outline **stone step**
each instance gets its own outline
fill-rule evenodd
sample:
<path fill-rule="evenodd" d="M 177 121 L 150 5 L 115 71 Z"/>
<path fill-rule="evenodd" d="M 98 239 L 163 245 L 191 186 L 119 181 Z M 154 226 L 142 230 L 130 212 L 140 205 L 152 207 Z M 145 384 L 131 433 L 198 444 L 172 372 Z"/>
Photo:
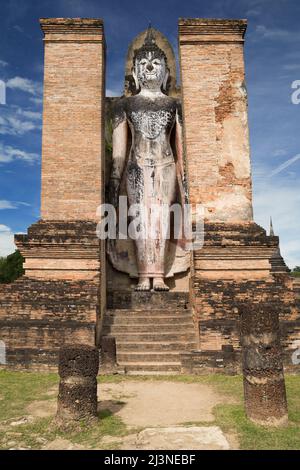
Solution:
<path fill-rule="evenodd" d="M 117 360 L 119 364 L 136 362 L 143 363 L 152 363 L 150 364 L 156 363 L 158 364 L 168 362 L 180 362 L 180 352 L 176 351 L 171 351 L 151 352 L 153 351 L 141 352 L 128 351 L 124 352 L 117 352 Z"/>
<path fill-rule="evenodd" d="M 172 316 L 192 315 L 191 309 L 187 308 L 173 308 L 172 306 L 161 308 L 148 308 L 150 309 L 143 307 L 139 308 L 125 309 L 107 309 L 105 316 L 110 316 L 112 315 L 117 317 L 128 316 L 132 316 L 141 315 L 153 317 L 156 316 L 169 316 L 174 317 Z"/>
<path fill-rule="evenodd" d="M 120 331 L 112 333 L 109 329 L 104 329 L 102 334 L 106 336 L 112 336 L 116 338 L 117 345 L 119 341 L 124 342 L 150 342 L 157 341 L 155 342 L 178 341 L 183 341 L 187 342 L 194 341 L 195 335 L 194 329 L 188 332 L 184 331 L 178 331 L 178 329 L 174 332 L 163 332 L 159 331 L 155 332 L 134 332 L 130 331 L 124 334 L 124 331 Z"/>
<path fill-rule="evenodd" d="M 161 315 L 157 315 L 153 318 L 152 316 L 148 315 L 126 315 L 106 315 L 104 321 L 104 325 L 108 326 L 111 325 L 125 325 L 154 324 L 158 325 L 165 324 L 180 325 L 189 323 L 191 324 L 193 320 L 191 315 L 175 315 L 169 316 Z"/>
<path fill-rule="evenodd" d="M 186 292 L 173 292 L 175 291 L 167 292 L 136 292 L 133 290 L 128 291 L 112 291 L 108 292 L 107 304 L 109 308 L 127 309 L 130 308 L 142 308 L 155 306 L 158 308 L 168 307 L 171 305 L 179 307 L 185 307 L 189 301 L 189 294 Z"/>
<path fill-rule="evenodd" d="M 123 336 L 127 333 L 160 333 L 174 333 L 172 334 L 181 333 L 190 333 L 194 332 L 194 328 L 192 323 L 187 321 L 180 323 L 180 325 L 165 323 L 133 324 L 121 324 L 103 325 L 103 335 L 121 333 Z"/>
<path fill-rule="evenodd" d="M 148 351 L 154 351 L 152 352 L 159 351 L 190 351 L 196 348 L 196 342 L 188 341 L 155 341 L 149 342 L 145 341 L 133 342 L 126 342 L 121 340 L 117 342 L 117 347 L 119 352 L 132 351 L 136 352 L 141 351 L 145 352 Z"/>
<path fill-rule="evenodd" d="M 155 375 L 153 374 L 166 375 L 180 373 L 181 369 L 181 363 L 177 361 L 170 362 L 153 363 L 129 362 L 131 363 L 124 362 L 120 363 L 120 366 L 124 367 L 126 373 L 129 374 L 136 375 L 140 374 L 145 375 Z"/>
<path fill-rule="evenodd" d="M 181 353 L 196 349 L 195 334 L 192 313 L 188 303 L 189 299 L 188 293 L 178 292 L 157 293 L 153 292 L 140 293 L 132 291 L 124 292 L 111 292 L 108 299 L 108 309 L 104 318 L 102 335 L 111 336 L 116 338 L 117 358 L 118 364 L 126 373 L 136 375 L 140 374 L 147 375 L 154 375 L 158 374 L 165 375 L 180 373 L 181 369 Z"/>

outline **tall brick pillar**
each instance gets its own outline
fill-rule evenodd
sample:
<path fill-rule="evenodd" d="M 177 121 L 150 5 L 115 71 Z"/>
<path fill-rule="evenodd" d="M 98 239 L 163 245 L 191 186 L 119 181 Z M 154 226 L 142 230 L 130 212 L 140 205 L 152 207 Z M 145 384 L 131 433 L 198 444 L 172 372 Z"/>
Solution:
<path fill-rule="evenodd" d="M 190 203 L 203 205 L 205 209 L 204 247 L 194 251 L 191 281 L 191 299 L 198 328 L 200 349 L 197 354 L 191 354 L 192 370 L 202 367 L 204 358 L 210 357 L 210 365 L 219 368 L 225 366 L 219 356 L 228 346 L 240 354 L 240 303 L 247 299 L 250 306 L 264 302 L 272 308 L 272 304 L 281 302 L 285 291 L 284 283 L 287 279 L 287 269 L 280 255 L 278 237 L 266 235 L 266 231 L 253 222 L 250 157 L 247 109 L 247 96 L 244 69 L 244 37 L 247 24 L 246 20 L 179 19 L 179 45 L 185 145 L 185 153 Z"/>
<path fill-rule="evenodd" d="M 41 19 L 40 23 L 44 34 L 45 51 L 44 80 L 43 140 L 42 153 L 42 190 L 41 219 L 46 220 L 95 220 L 97 206 L 103 201 L 103 129 L 105 46 L 102 20 L 96 19 Z"/>
<path fill-rule="evenodd" d="M 26 260 L 25 265 L 26 275 L 37 278 L 82 279 L 91 279 L 99 272 L 101 260 L 100 252 L 104 254 L 104 249 L 99 250 L 99 242 L 95 235 L 96 212 L 98 207 L 104 200 L 104 172 L 105 164 L 104 157 L 105 55 L 105 43 L 102 19 L 73 19 L 53 18 L 40 20 L 45 45 L 42 159 L 41 221 L 29 228 L 28 237 L 17 237 L 16 242 Z"/>
<path fill-rule="evenodd" d="M 0 319 L 3 323 L 3 337 L 7 342 L 8 364 L 27 366 L 56 366 L 58 349 L 66 343 L 83 343 L 94 347 L 105 306 L 105 245 L 96 237 L 96 209 L 104 200 L 104 112 L 105 90 L 105 43 L 102 19 L 73 19 L 53 18 L 40 20 L 44 35 L 45 51 L 44 96 L 42 151 L 42 173 L 41 220 L 28 228 L 28 235 L 16 235 L 16 243 L 25 259 L 25 276 L 6 288 L 0 298 Z"/>
<path fill-rule="evenodd" d="M 204 204 L 206 219 L 211 222 L 252 222 L 251 178 L 247 116 L 247 96 L 244 79 L 244 66 L 243 49 L 246 20 L 180 19 L 179 24 L 179 44 L 182 94 L 184 115 L 187 168 L 189 177 L 189 190 L 191 203 Z"/>

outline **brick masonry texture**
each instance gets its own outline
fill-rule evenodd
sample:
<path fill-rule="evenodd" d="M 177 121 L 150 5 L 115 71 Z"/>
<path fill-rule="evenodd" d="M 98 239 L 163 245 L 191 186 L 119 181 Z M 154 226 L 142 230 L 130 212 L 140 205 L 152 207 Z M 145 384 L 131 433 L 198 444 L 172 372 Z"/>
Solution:
<path fill-rule="evenodd" d="M 88 221 L 78 221 L 65 222 L 59 221 L 53 221 L 49 222 L 41 221 L 29 227 L 27 235 L 15 235 L 15 241 L 20 251 L 26 260 L 24 265 L 26 275 L 32 278 L 43 279 L 55 279 L 84 280 L 98 278 L 102 267 L 101 258 L 101 243 L 96 236 L 96 223 Z"/>
<path fill-rule="evenodd" d="M 241 368 L 240 313 L 244 304 L 254 308 L 263 303 L 268 311 L 275 310 L 279 313 L 285 366 L 296 370 L 291 361 L 292 354 L 300 345 L 300 282 L 291 278 L 280 254 L 278 237 L 268 237 L 263 229 L 252 222 L 252 199 L 247 117 L 247 100 L 244 82 L 243 44 L 246 25 L 244 20 L 215 20 L 189 19 L 179 21 L 179 42 L 185 138 L 185 152 L 191 203 L 204 203 L 206 210 L 205 241 L 203 249 L 194 251 L 190 276 L 190 292 L 148 293 L 140 294 L 124 288 L 116 275 L 109 284 L 106 315 L 106 264 L 104 244 L 96 238 L 96 208 L 104 199 L 104 102 L 105 44 L 102 21 L 95 19 L 41 19 L 45 38 L 45 78 L 42 177 L 42 220 L 30 227 L 27 235 L 16 235 L 16 243 L 25 259 L 25 276 L 10 285 L 0 285 L 0 339 L 6 341 L 8 366 L 26 368 L 56 368 L 58 351 L 63 344 L 81 343 L 100 346 L 101 334 L 116 339 L 117 359 L 129 369 L 140 372 L 163 371 L 198 373 L 209 370 L 234 374 Z"/>
<path fill-rule="evenodd" d="M 57 368 L 58 351 L 62 344 L 72 344 L 76 342 L 91 345 L 95 344 L 96 327 L 99 304 L 99 281 L 89 281 L 37 280 L 24 277 L 9 285 L 0 285 L 0 321 L 1 339 L 6 343 L 7 363 L 8 367 L 33 368 Z"/>
<path fill-rule="evenodd" d="M 103 201 L 104 145 L 103 133 L 104 127 L 104 103 L 103 99 L 105 82 L 104 78 L 105 62 L 105 42 L 103 34 L 103 24 L 101 20 L 94 19 L 42 19 L 41 24 L 45 37 L 44 98 L 42 153 L 42 191 L 41 214 L 43 220 L 96 220 L 96 208 Z"/>
<path fill-rule="evenodd" d="M 240 310 L 245 302 L 254 308 L 262 302 L 268 304 L 269 308 L 280 307 L 280 315 L 286 364 L 291 366 L 291 351 L 296 348 L 300 333 L 299 313 L 295 305 L 295 296 L 293 285 L 279 251 L 279 241 L 277 237 L 268 237 L 262 228 L 253 223 L 250 157 L 247 108 L 247 93 L 245 83 L 243 48 L 247 24 L 245 20 L 179 19 L 179 47 L 185 140 L 185 154 L 188 176 L 190 203 L 205 205 L 205 243 L 203 249 L 193 252 L 191 283 L 191 296 L 195 323 L 198 330 L 200 351 L 182 356 L 183 370 L 201 374 L 203 368 L 233 372 L 241 367 L 240 332 Z"/>
<path fill-rule="evenodd" d="M 190 203 L 204 205 L 206 218 L 210 221 L 233 222 L 247 222 L 252 220 L 251 178 L 247 113 L 247 95 L 245 85 L 243 47 L 246 24 L 245 20 L 218 20 L 190 19 L 179 21 L 179 45 L 185 137 L 185 149 L 189 182 Z"/>
<path fill-rule="evenodd" d="M 292 353 L 299 347 L 300 335 L 300 322 L 299 307 L 297 303 L 295 283 L 290 276 L 278 249 L 278 237 L 268 237 L 262 228 L 255 224 L 232 225 L 228 224 L 207 224 L 205 232 L 205 241 L 203 249 L 195 252 L 194 269 L 191 280 L 192 284 L 194 321 L 198 329 L 200 348 L 202 352 L 185 356 L 184 360 L 186 369 L 200 374 L 203 369 L 203 362 L 212 369 L 220 370 L 226 366 L 231 370 L 237 370 L 237 360 L 239 370 L 241 365 L 240 360 L 240 326 L 241 312 L 246 304 L 256 311 L 263 304 L 271 311 L 279 315 L 285 367 L 297 371 L 292 362 Z M 232 346 L 235 353 L 226 364 L 220 351 L 228 346 Z"/>
<path fill-rule="evenodd" d="M 97 333 L 105 303 L 105 245 L 96 238 L 96 210 L 99 204 L 104 201 L 104 137 L 105 43 L 102 19 L 41 19 L 41 26 L 44 33 L 45 54 L 43 132 L 42 153 L 42 220 L 30 227 L 27 235 L 16 236 L 16 243 L 25 259 L 25 276 L 11 285 L 0 285 L 0 315 L 1 339 L 6 342 L 8 367 L 39 368 L 57 367 L 58 348 L 65 344 L 76 342 L 94 346 L 97 341 Z"/>

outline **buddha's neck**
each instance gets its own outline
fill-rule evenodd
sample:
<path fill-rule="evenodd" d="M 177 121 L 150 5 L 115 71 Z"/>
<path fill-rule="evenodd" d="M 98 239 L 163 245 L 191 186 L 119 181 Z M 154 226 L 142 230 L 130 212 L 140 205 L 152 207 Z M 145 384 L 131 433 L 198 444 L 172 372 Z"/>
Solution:
<path fill-rule="evenodd" d="M 162 90 L 155 90 L 146 88 L 142 88 L 139 94 L 141 96 L 146 97 L 151 99 L 155 99 L 155 98 L 164 96 L 164 94 L 160 91 Z"/>

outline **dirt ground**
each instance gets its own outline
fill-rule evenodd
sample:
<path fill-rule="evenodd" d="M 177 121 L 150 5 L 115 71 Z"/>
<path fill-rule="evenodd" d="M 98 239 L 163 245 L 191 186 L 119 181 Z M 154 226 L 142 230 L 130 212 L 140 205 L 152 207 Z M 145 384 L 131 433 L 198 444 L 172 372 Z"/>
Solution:
<path fill-rule="evenodd" d="M 99 385 L 98 390 L 98 395 L 100 402 L 100 409 L 109 409 L 121 418 L 127 426 L 137 427 L 156 426 L 166 426 L 177 425 L 185 423 L 206 422 L 208 423 L 214 421 L 213 410 L 214 406 L 220 403 L 228 402 L 228 398 L 220 395 L 215 392 L 211 386 L 197 383 L 182 383 L 166 381 L 164 382 L 152 381 L 138 382 L 140 381 L 125 382 Z"/>
<path fill-rule="evenodd" d="M 150 450 L 197 449 L 296 450 L 300 449 L 300 375 L 285 374 L 289 410 L 289 425 L 283 428 L 274 428 L 254 425 L 245 414 L 243 395 L 243 381 L 241 376 L 228 376 L 217 374 L 204 376 L 144 377 L 139 376 L 105 375 L 99 377 L 99 387 L 98 391 L 99 409 L 98 418 L 92 424 L 77 423 L 74 429 L 60 429 L 55 419 L 58 390 L 58 375 L 49 373 L 35 373 L 0 370 L 0 449 L 64 449 L 72 450 L 87 449 L 125 450 L 144 449 Z"/>
<path fill-rule="evenodd" d="M 237 440 L 231 435 L 224 435 L 220 428 L 216 426 L 209 426 L 214 420 L 213 409 L 216 405 L 233 402 L 228 398 L 218 394 L 211 386 L 199 383 L 185 383 L 166 381 L 136 381 L 132 380 L 116 383 L 103 383 L 98 386 L 99 411 L 109 410 L 115 416 L 120 418 L 128 430 L 128 435 L 122 437 L 104 436 L 99 443 L 99 448 L 103 448 L 136 449 L 221 449 L 238 448 Z M 54 387 L 46 393 L 54 399 L 43 401 L 35 401 L 26 407 L 27 419 L 30 423 L 35 419 L 55 416 L 57 388 Z M 42 448 L 46 450 L 64 449 L 69 450 L 82 450 L 84 446 L 72 443 L 70 440 L 59 437 L 49 442 L 45 442 Z M 11 426 L 17 425 L 19 421 L 11 422 Z"/>

